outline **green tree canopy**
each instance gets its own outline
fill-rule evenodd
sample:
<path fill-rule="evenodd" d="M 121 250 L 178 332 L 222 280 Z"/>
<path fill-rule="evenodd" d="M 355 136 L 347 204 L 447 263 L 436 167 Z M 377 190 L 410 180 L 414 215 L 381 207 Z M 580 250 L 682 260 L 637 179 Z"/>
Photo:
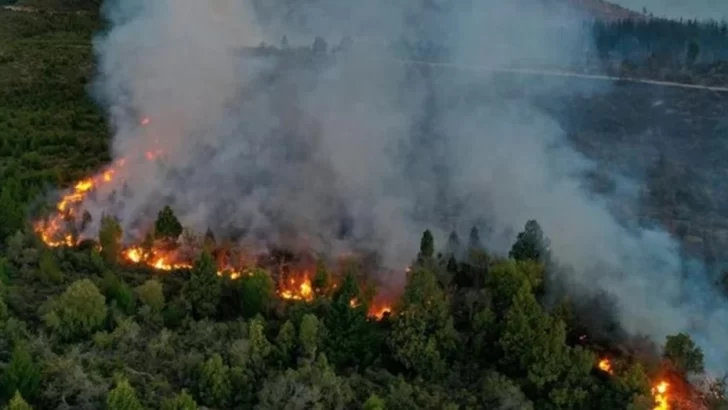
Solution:
<path fill-rule="evenodd" d="M 53 332 L 66 339 L 87 336 L 102 325 L 106 317 L 106 311 L 105 298 L 94 283 L 88 279 L 81 279 L 73 283 L 57 298 L 51 302 L 49 310 L 43 317 L 44 322 Z"/>
<path fill-rule="evenodd" d="M 142 303 L 150 308 L 154 312 L 160 312 L 163 308 L 165 304 L 164 289 L 162 283 L 156 279 L 152 278 L 147 280 L 143 284 L 136 288 L 136 292 L 137 296 Z"/>
<path fill-rule="evenodd" d="M 144 408 L 137 397 L 136 392 L 126 379 L 122 379 L 117 382 L 115 387 L 110 391 L 107 397 L 106 404 L 107 410 L 144 410 Z"/>
<path fill-rule="evenodd" d="M 435 249 L 434 238 L 430 230 L 426 230 L 423 234 L 420 243 L 420 250 L 417 258 L 420 263 L 433 258 Z"/>
<path fill-rule="evenodd" d="M 210 317 L 214 315 L 217 311 L 222 291 L 220 278 L 217 274 L 217 267 L 210 253 L 205 251 L 200 256 L 194 263 L 190 273 L 190 277 L 183 290 L 183 294 L 194 317 L 199 318 Z"/>
<path fill-rule="evenodd" d="M 41 367 L 35 362 L 27 348 L 25 343 L 18 341 L 13 349 L 9 364 L 0 374 L 0 400 L 3 401 L 10 399 L 13 395 L 18 396 L 22 396 L 31 400 L 36 397 L 40 390 L 41 376 Z"/>
<path fill-rule="evenodd" d="M 440 286 L 433 272 L 423 267 L 417 267 L 409 273 L 408 281 L 394 320 L 392 332 L 388 342 L 394 358 L 407 368 L 412 370 L 422 377 L 437 377 L 442 374 L 446 367 L 446 360 L 455 347 L 457 338 L 450 310 L 450 303 L 446 294 Z"/>
<path fill-rule="evenodd" d="M 377 345 L 367 316 L 368 302 L 363 295 L 355 277 L 352 266 L 346 273 L 340 286 L 336 289 L 328 312 L 324 320 L 325 327 L 328 331 L 326 341 L 326 353 L 333 366 L 338 368 L 345 367 L 351 367 L 369 362 L 373 356 L 371 351 Z"/>
<path fill-rule="evenodd" d="M 183 228 L 180 222 L 175 215 L 171 207 L 165 206 L 159 213 L 154 225 L 156 239 L 175 240 L 183 233 Z"/>
<path fill-rule="evenodd" d="M 230 370 L 228 366 L 224 364 L 222 357 L 218 354 L 215 354 L 203 364 L 199 374 L 198 393 L 198 398 L 202 404 L 209 406 L 214 406 L 220 408 L 226 408 L 229 404 L 232 393 L 232 388 L 230 380 Z"/>
<path fill-rule="evenodd" d="M 121 252 L 121 240 L 123 235 L 123 231 L 117 220 L 110 216 L 102 216 L 101 225 L 99 231 L 99 243 L 101 247 L 101 255 L 108 263 L 116 263 Z"/>
<path fill-rule="evenodd" d="M 362 410 L 386 410 L 385 402 L 382 398 L 375 394 L 371 394 L 367 399 L 362 406 Z"/>
<path fill-rule="evenodd" d="M 163 401 L 162 406 L 162 410 L 197 410 L 198 408 L 197 404 L 192 396 L 185 390 L 182 391 L 172 399 L 167 399 Z"/>
<path fill-rule="evenodd" d="M 302 318 L 299 327 L 298 341 L 301 356 L 309 360 L 313 360 L 316 356 L 318 350 L 319 332 L 320 323 L 317 317 L 312 314 L 305 314 Z"/>
<path fill-rule="evenodd" d="M 518 234 L 516 242 L 513 245 L 509 253 L 509 257 L 520 261 L 531 260 L 542 262 L 546 262 L 550 257 L 550 241 L 545 236 L 538 222 L 534 220 L 529 220 L 526 224 L 524 230 Z"/>
<path fill-rule="evenodd" d="M 702 351 L 686 333 L 679 333 L 677 335 L 668 335 L 664 349 L 663 356 L 680 372 L 684 374 L 691 373 L 702 373 L 704 370 L 704 356 Z"/>
<path fill-rule="evenodd" d="M 6 410 L 33 410 L 31 406 L 24 400 L 22 396 L 19 392 L 15 392 L 14 396 L 12 398 L 7 405 Z"/>
<path fill-rule="evenodd" d="M 239 281 L 242 310 L 245 317 L 253 317 L 259 314 L 267 314 L 273 306 L 275 295 L 275 284 L 269 273 L 262 269 L 258 268 L 253 270 L 251 274 L 242 276 Z"/>

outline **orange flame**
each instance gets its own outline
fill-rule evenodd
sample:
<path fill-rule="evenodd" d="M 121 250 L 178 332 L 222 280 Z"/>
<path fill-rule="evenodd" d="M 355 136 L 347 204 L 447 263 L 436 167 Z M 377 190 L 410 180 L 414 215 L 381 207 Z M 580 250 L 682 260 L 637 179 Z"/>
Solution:
<path fill-rule="evenodd" d="M 609 359 L 608 358 L 604 358 L 599 361 L 598 366 L 599 369 L 609 374 L 613 374 L 613 371 L 611 363 Z"/>
<path fill-rule="evenodd" d="M 658 383 L 652 388 L 652 393 L 655 403 L 654 410 L 670 410 L 670 405 L 668 401 L 668 395 L 670 384 L 663 380 Z"/>
<path fill-rule="evenodd" d="M 157 250 L 152 250 L 148 256 L 143 249 L 139 247 L 132 247 L 122 251 L 122 256 L 126 259 L 131 262 L 144 264 L 158 270 L 167 271 L 178 269 L 188 269 L 192 267 L 192 265 L 188 263 L 173 262 L 169 254 L 166 254 Z"/>
<path fill-rule="evenodd" d="M 655 405 L 652 410 L 670 410 L 669 397 L 668 393 L 670 385 L 666 380 L 660 380 L 656 385 L 652 387 L 651 392 Z M 599 361 L 597 366 L 600 370 L 609 374 L 614 374 L 611 362 L 608 358 L 604 358 Z"/>
<path fill-rule="evenodd" d="M 392 312 L 391 306 L 387 305 L 379 305 L 373 304 L 369 309 L 368 316 L 373 318 L 377 320 L 382 320 L 385 315 Z"/>
<path fill-rule="evenodd" d="M 39 235 L 41 239 L 49 247 L 74 246 L 78 241 L 67 231 L 66 222 L 70 220 L 77 220 L 81 210 L 81 206 L 87 197 L 89 193 L 99 186 L 112 182 L 118 169 L 124 166 L 125 162 L 123 159 L 117 162 L 115 166 L 110 167 L 97 175 L 83 179 L 75 184 L 72 189 L 59 200 L 56 205 L 56 212 L 47 219 L 36 222 L 33 227 L 34 231 Z"/>
<path fill-rule="evenodd" d="M 378 320 L 382 320 L 386 313 L 391 313 L 391 306 L 381 303 L 373 302 L 368 306 L 367 316 L 374 319 Z M 357 298 L 350 299 L 349 305 L 352 309 L 360 305 L 360 303 Z"/>
<path fill-rule="evenodd" d="M 309 301 L 313 300 L 313 289 L 311 281 L 308 274 L 305 273 L 296 277 L 296 275 L 292 276 L 286 281 L 285 280 L 281 281 L 281 288 L 279 292 L 280 297 L 287 300 L 296 300 Z"/>
<path fill-rule="evenodd" d="M 168 271 L 180 269 L 191 269 L 193 265 L 188 262 L 176 261 L 175 257 L 172 253 L 163 251 L 158 249 L 154 249 L 149 252 L 137 246 L 125 249 L 122 253 L 122 257 L 128 261 L 134 263 L 143 264 L 154 269 L 162 271 Z M 239 279 L 243 275 L 241 271 L 228 267 L 223 267 L 225 268 L 217 271 L 218 276 L 227 276 L 234 280 Z"/>

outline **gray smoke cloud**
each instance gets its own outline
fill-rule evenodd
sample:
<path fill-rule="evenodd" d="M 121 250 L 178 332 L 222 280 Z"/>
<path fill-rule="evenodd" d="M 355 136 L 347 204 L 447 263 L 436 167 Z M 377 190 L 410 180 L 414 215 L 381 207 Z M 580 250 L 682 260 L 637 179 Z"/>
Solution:
<path fill-rule="evenodd" d="M 108 108 L 114 132 L 113 154 L 127 163 L 119 173 L 127 187 L 111 184 L 85 205 L 93 214 L 114 213 L 130 236 L 141 234 L 162 206 L 169 203 L 185 225 L 199 231 L 211 227 L 217 232 L 240 234 L 243 243 L 305 244 L 317 251 L 334 253 L 362 249 L 377 250 L 387 266 L 403 267 L 412 259 L 422 231 L 430 227 L 442 239 L 451 228 L 465 229 L 479 221 L 488 221 L 488 248 L 505 253 L 527 219 L 537 219 L 551 239 L 553 254 L 569 266 L 574 290 L 606 290 L 618 298 L 617 313 L 627 332 L 646 334 L 661 342 L 668 333 L 689 332 L 705 350 L 707 365 L 715 371 L 727 369 L 728 312 L 723 298 L 696 274 L 689 283 L 680 278 L 683 264 L 676 242 L 663 231 L 625 227 L 608 210 L 606 200 L 586 193 L 579 176 L 596 165 L 571 147 L 558 123 L 530 102 L 529 95 L 552 96 L 609 91 L 610 84 L 495 75 L 487 72 L 414 67 L 401 63 L 402 56 L 386 44 L 399 39 L 444 40 L 452 47 L 448 59 L 465 64 L 536 67 L 569 64 L 590 44 L 590 36 L 576 13 L 526 2 L 481 1 L 476 4 L 409 0 L 396 5 L 385 1 L 302 1 L 291 7 L 282 1 L 191 0 L 109 1 L 104 8 L 112 27 L 96 40 L 100 72 L 94 90 Z M 313 58 L 308 51 L 290 50 L 285 57 L 252 54 L 246 47 L 278 43 L 285 34 L 292 47 L 311 44 L 316 34 L 335 44 L 344 34 L 354 37 L 354 47 L 329 59 Z M 146 161 L 145 152 L 163 151 L 159 161 Z M 152 121 L 143 128 L 139 123 L 145 116 Z"/>

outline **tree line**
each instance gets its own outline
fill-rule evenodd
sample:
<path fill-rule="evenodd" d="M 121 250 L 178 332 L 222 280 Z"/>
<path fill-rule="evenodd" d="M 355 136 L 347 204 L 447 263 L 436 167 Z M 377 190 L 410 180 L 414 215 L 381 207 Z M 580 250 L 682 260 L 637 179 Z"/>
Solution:
<path fill-rule="evenodd" d="M 9 237 L 0 261 L 0 401 L 10 409 L 104 408 L 109 409 L 283 408 L 442 409 L 508 408 L 529 409 L 652 409 L 651 386 L 655 374 L 668 371 L 681 381 L 704 371 L 702 350 L 685 334 L 670 336 L 654 361 L 623 355 L 612 355 L 613 374 L 607 374 L 596 366 L 605 349 L 584 336 L 593 306 L 578 306 L 566 298 L 555 303 L 547 301 L 554 278 L 549 242 L 536 221 L 528 221 L 507 255 L 499 256 L 485 250 L 476 227 L 463 243 L 454 231 L 440 247 L 429 230 L 424 232 L 400 298 L 395 302 L 392 314 L 377 320 L 366 315 L 373 293 L 360 283 L 369 275 L 356 260 L 336 271 L 319 262 L 314 277 L 314 298 L 309 301 L 284 301 L 276 296 L 275 273 L 259 267 L 237 280 L 218 275 L 216 263 L 208 248 L 201 252 L 190 268 L 161 273 L 144 266 L 129 264 L 107 251 L 122 237 L 112 218 L 106 218 L 97 241 L 88 241 L 75 248 L 47 248 L 33 235 L 19 231 Z M 156 223 L 156 237 L 173 240 L 182 228 L 170 208 L 163 209 Z M 721 395 L 712 395 L 713 405 L 723 404 Z"/>

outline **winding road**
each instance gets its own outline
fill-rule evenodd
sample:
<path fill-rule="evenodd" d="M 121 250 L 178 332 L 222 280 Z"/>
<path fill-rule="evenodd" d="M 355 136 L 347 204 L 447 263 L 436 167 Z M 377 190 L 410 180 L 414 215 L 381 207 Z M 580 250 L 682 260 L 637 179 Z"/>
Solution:
<path fill-rule="evenodd" d="M 556 70 L 520 68 L 505 68 L 471 65 L 466 65 L 454 63 L 446 63 L 430 62 L 418 60 L 394 59 L 378 59 L 381 61 L 395 62 L 403 64 L 409 64 L 422 65 L 470 71 L 532 75 L 558 77 L 580 78 L 604 81 L 636 83 L 667 87 L 671 87 L 702 90 L 718 92 L 728 92 L 728 87 L 703 85 L 646 79 L 642 78 L 625 77 L 621 77 Z"/>

